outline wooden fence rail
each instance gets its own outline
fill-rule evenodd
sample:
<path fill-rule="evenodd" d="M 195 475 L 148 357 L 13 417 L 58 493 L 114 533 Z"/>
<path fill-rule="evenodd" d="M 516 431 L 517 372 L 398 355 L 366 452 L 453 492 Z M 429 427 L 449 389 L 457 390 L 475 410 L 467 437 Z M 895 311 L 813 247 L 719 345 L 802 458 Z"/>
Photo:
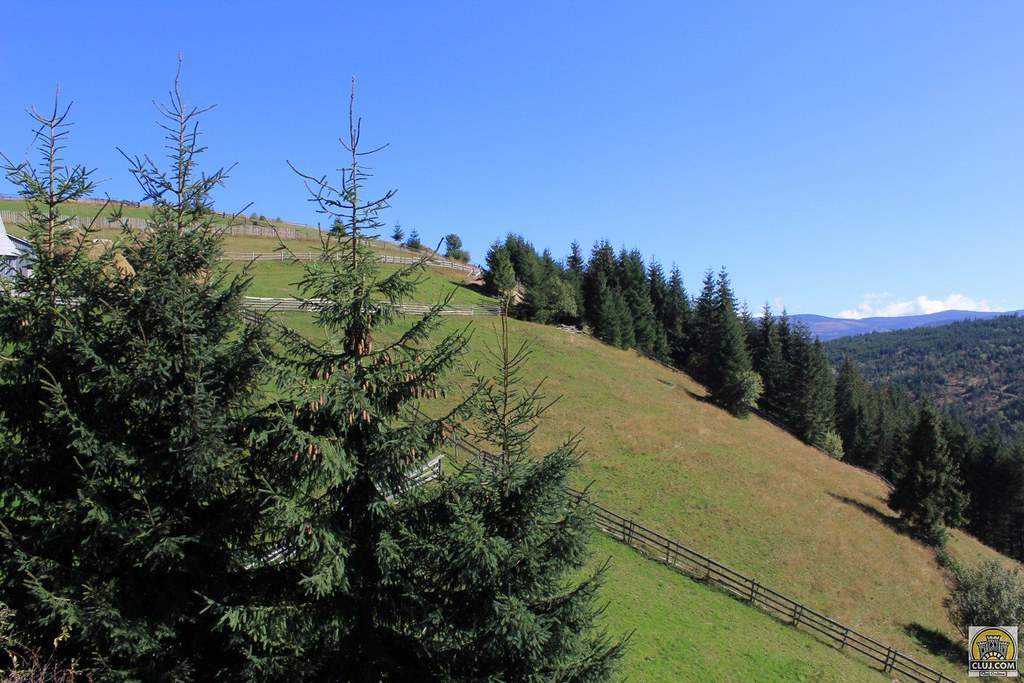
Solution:
<path fill-rule="evenodd" d="M 782 594 L 708 556 L 666 537 L 585 498 L 581 492 L 569 489 L 580 500 L 584 500 L 591 510 L 596 528 L 603 533 L 630 546 L 650 558 L 696 579 L 715 586 L 732 596 L 790 625 L 807 629 L 844 652 L 851 651 L 859 654 L 889 675 L 896 675 L 917 683 L 955 683 L 955 680 L 901 652 L 845 625 L 820 612 Z M 475 457 L 494 458 L 457 434 L 453 435 L 454 444 Z"/>
<path fill-rule="evenodd" d="M 236 236 L 249 236 L 269 238 L 316 240 L 320 235 L 318 228 L 307 226 L 289 226 L 257 224 L 246 218 L 238 217 L 238 224 L 225 229 L 227 233 Z M 406 251 L 410 256 L 400 256 L 381 254 L 381 263 L 406 264 L 418 263 L 423 260 L 432 267 L 445 268 L 477 275 L 482 270 L 477 266 L 448 259 L 432 250 L 427 252 L 426 257 L 398 243 L 379 238 L 375 240 L 392 248 Z M 290 256 L 283 251 L 275 252 L 227 252 L 222 255 L 222 260 L 237 261 L 288 261 L 293 257 L 299 260 L 315 260 L 319 258 L 319 253 L 297 253 Z M 11 225 L 25 224 L 30 218 L 23 212 L 0 209 L 0 220 Z M 121 221 L 134 231 L 144 232 L 148 229 L 147 219 L 135 217 L 122 217 Z M 97 219 L 96 226 L 102 228 L 119 226 L 102 216 Z M 73 226 L 83 227 L 91 218 L 71 216 Z"/>
<path fill-rule="evenodd" d="M 289 239 L 299 239 L 298 232 L 293 228 L 278 227 L 254 224 L 249 222 L 240 220 L 237 225 L 233 225 L 225 229 L 227 233 L 235 236 L 278 237 Z M 27 214 L 8 210 L 0 210 L 0 218 L 6 223 L 13 225 L 23 224 L 27 222 L 28 218 Z M 133 231 L 143 232 L 149 229 L 147 219 L 135 217 L 123 217 L 119 220 Z M 97 219 L 95 227 L 100 228 L 120 228 L 120 224 L 111 221 L 102 216 Z M 91 217 L 70 216 L 72 226 L 82 228 L 91 221 Z"/>
<path fill-rule="evenodd" d="M 289 253 L 282 251 L 275 252 L 226 252 L 221 255 L 221 259 L 226 261 L 265 262 L 269 261 L 286 262 L 294 260 L 305 261 L 314 261 L 320 259 L 320 254 L 315 252 Z M 409 265 L 423 262 L 426 266 L 448 269 L 475 274 L 480 272 L 480 267 L 438 257 L 397 256 L 388 254 L 379 254 L 379 262 L 387 264 L 400 264 Z"/>

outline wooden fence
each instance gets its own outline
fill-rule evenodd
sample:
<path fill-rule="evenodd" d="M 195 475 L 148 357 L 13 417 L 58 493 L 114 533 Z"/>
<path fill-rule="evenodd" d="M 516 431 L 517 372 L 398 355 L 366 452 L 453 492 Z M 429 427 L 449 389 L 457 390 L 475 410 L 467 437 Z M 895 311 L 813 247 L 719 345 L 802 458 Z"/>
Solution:
<path fill-rule="evenodd" d="M 249 219 L 238 217 L 238 224 L 225 229 L 225 233 L 235 236 L 247 236 L 301 240 L 317 240 L 322 235 L 317 227 L 297 225 L 267 225 L 255 223 Z M 424 261 L 432 267 L 446 268 L 478 275 L 482 271 L 478 266 L 451 260 L 431 250 L 427 250 L 425 254 L 410 249 L 399 243 L 376 237 L 374 241 L 395 249 L 408 252 L 410 256 L 381 255 L 381 263 L 410 264 Z M 317 253 L 298 253 L 290 256 L 282 252 L 231 252 L 223 254 L 222 259 L 237 261 L 287 261 L 293 257 L 300 260 L 314 260 L 320 257 Z M 29 219 L 26 213 L 0 209 L 0 219 L 11 225 L 23 224 Z M 122 217 L 122 221 L 132 230 L 141 232 L 148 229 L 147 219 L 134 217 Z M 73 215 L 71 225 L 82 228 L 90 219 Z M 97 227 L 120 227 L 102 216 L 96 222 Z M 231 216 L 218 214 L 227 218 Z"/>
<path fill-rule="evenodd" d="M 289 253 L 283 250 L 275 252 L 225 252 L 220 259 L 229 261 L 262 262 L 274 261 L 281 262 L 288 262 L 293 260 L 304 261 L 314 261 L 320 259 L 320 253 L 312 252 Z M 419 257 L 413 256 L 399 256 L 387 254 L 379 254 L 380 263 L 409 265 L 421 262 L 428 266 L 448 269 L 475 274 L 481 273 L 481 269 L 476 266 L 446 259 L 438 256 Z"/>
<path fill-rule="evenodd" d="M 857 653 L 886 674 L 921 683 L 955 683 L 955 680 L 899 651 L 874 639 L 768 587 L 757 581 L 709 557 L 584 498 L 581 492 L 569 489 L 579 500 L 584 500 L 592 512 L 596 528 L 607 535 L 628 545 L 650 558 L 698 580 L 717 587 L 732 596 L 796 628 L 803 627 L 843 652 Z M 457 427 L 452 439 L 456 448 L 460 447 L 473 456 L 485 458 L 493 457 L 458 435 Z"/>
<path fill-rule="evenodd" d="M 304 311 L 314 310 L 322 304 L 321 300 L 306 300 L 291 298 L 245 297 L 242 304 L 250 310 L 269 312 Z M 497 316 L 502 314 L 502 307 L 497 305 L 492 306 L 480 305 L 456 305 L 443 307 L 438 313 L 448 316 Z M 433 308 L 430 304 L 414 303 L 398 303 L 393 306 L 399 313 L 421 315 L 428 313 Z"/>
<path fill-rule="evenodd" d="M 293 228 L 260 225 L 249 222 L 240 222 L 236 225 L 225 227 L 225 234 L 240 236 L 250 236 L 274 238 L 299 239 L 297 230 Z M 147 219 L 135 217 L 121 217 L 120 222 L 110 221 L 107 217 L 101 216 L 96 220 L 95 227 L 120 229 L 122 223 L 135 232 L 144 232 L 149 229 Z M 5 223 L 13 225 L 24 224 L 29 220 L 27 214 L 6 210 L 0 210 L 0 217 Z M 77 228 L 83 228 L 91 222 L 91 217 L 70 216 L 70 225 Z"/>

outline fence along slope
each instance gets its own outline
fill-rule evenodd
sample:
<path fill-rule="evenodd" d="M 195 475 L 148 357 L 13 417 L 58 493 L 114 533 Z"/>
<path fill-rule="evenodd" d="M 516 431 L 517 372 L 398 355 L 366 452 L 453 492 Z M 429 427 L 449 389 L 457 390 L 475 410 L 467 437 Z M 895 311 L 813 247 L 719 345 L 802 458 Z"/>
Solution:
<path fill-rule="evenodd" d="M 595 525 L 599 531 L 635 549 L 649 558 L 670 567 L 695 579 L 715 586 L 732 596 L 796 628 L 803 627 L 841 651 L 857 653 L 884 673 L 919 683 L 955 683 L 955 680 L 907 655 L 784 595 L 709 557 L 607 509 L 588 499 L 587 504 L 592 508 Z M 457 425 L 451 439 L 455 448 L 461 448 L 472 456 L 486 458 L 492 457 L 458 434 L 462 431 Z M 569 488 L 570 492 L 582 499 L 582 492 Z"/>
<path fill-rule="evenodd" d="M 298 240 L 318 240 L 318 228 L 298 225 L 289 227 L 254 223 L 246 219 L 239 219 L 238 224 L 228 226 L 224 229 L 231 235 Z M 478 275 L 481 269 L 477 266 L 452 260 L 433 252 L 423 255 L 419 255 L 400 244 L 378 238 L 380 243 L 409 252 L 410 256 L 380 254 L 381 263 L 402 264 L 413 264 L 423 261 L 432 267 L 444 268 Z M 285 261 L 294 259 L 307 261 L 316 260 L 320 257 L 318 253 L 308 252 L 287 255 L 282 252 L 227 252 L 222 255 L 222 260 L 235 261 Z M 28 215 L 22 212 L 0 209 L 0 219 L 11 225 L 25 224 L 28 220 Z M 120 221 L 134 231 L 143 232 L 148 229 L 148 222 L 145 218 L 131 217 L 121 217 Z M 89 222 L 86 218 L 71 216 L 71 225 L 79 229 Z M 117 228 L 118 224 L 110 223 L 108 227 Z"/>

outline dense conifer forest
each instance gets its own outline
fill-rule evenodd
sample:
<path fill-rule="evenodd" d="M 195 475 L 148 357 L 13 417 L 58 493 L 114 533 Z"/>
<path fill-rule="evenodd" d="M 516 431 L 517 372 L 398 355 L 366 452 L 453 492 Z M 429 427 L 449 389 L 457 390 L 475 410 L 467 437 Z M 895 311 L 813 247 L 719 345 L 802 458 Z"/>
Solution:
<path fill-rule="evenodd" d="M 845 338 L 827 343 L 826 349 L 833 364 L 838 365 L 846 355 L 857 362 L 866 378 L 873 381 L 890 381 L 916 395 L 929 397 L 946 410 L 962 416 L 973 426 L 980 429 L 993 428 L 1008 436 L 1024 436 L 1024 317 L 1004 316 L 995 319 L 966 321 L 940 326 Z"/>

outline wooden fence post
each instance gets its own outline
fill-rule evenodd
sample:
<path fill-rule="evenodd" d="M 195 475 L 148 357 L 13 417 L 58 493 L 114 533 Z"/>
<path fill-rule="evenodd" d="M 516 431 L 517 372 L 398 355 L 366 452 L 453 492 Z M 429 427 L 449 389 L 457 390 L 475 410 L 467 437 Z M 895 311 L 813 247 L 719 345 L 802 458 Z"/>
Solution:
<path fill-rule="evenodd" d="M 752 579 L 751 580 L 750 595 L 749 600 L 752 605 L 755 602 L 758 585 L 756 580 Z"/>

